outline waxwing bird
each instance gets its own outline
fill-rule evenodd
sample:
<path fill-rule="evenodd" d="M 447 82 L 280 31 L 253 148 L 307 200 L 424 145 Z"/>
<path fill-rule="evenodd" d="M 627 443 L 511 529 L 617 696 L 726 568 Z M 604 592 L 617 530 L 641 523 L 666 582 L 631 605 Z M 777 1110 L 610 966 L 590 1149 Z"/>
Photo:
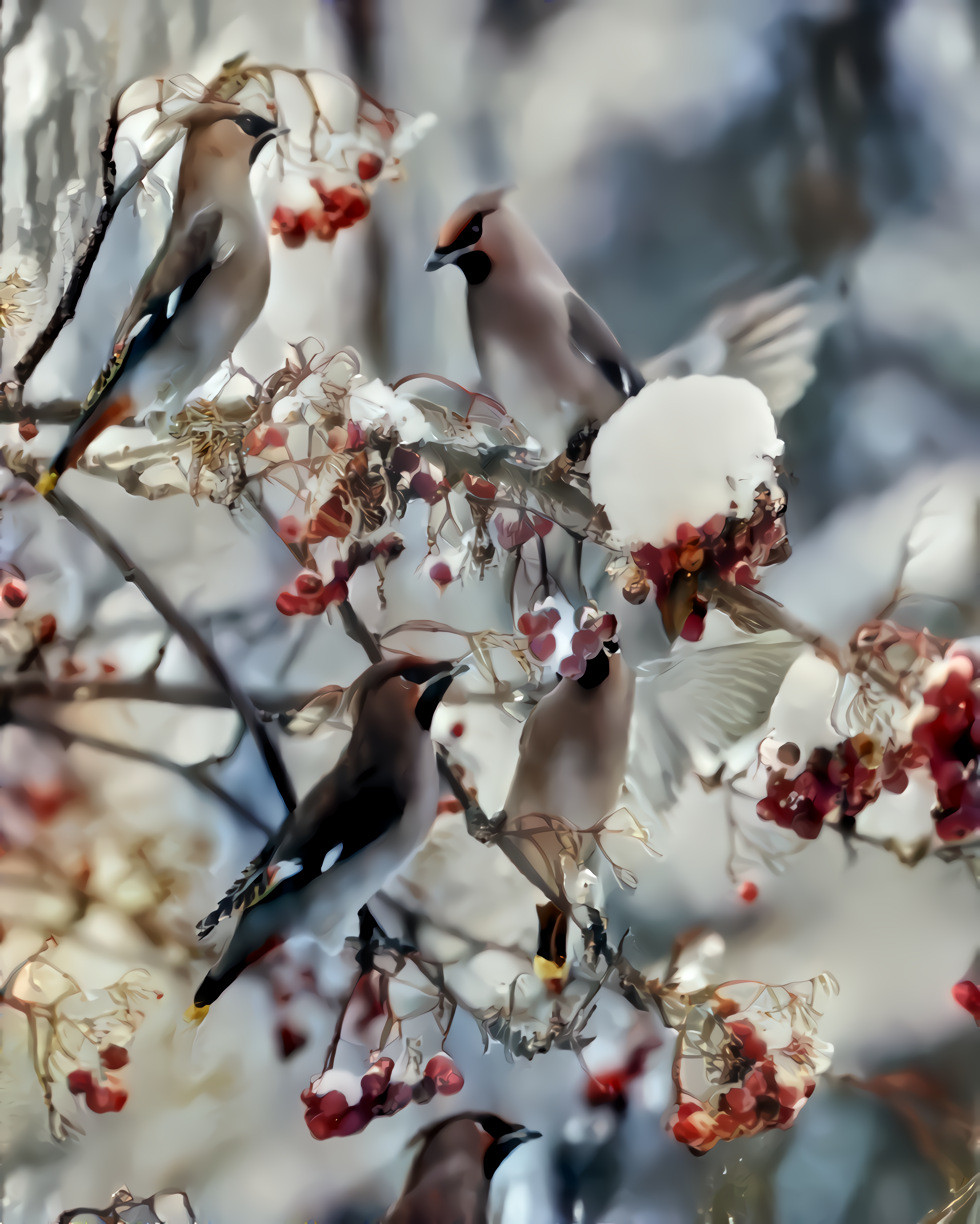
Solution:
<path fill-rule="evenodd" d="M 262 310 L 269 286 L 270 262 L 267 239 L 250 187 L 249 171 L 263 145 L 279 134 L 274 122 L 230 103 L 211 102 L 195 108 L 189 119 L 171 222 L 165 240 L 146 273 L 116 331 L 112 358 L 86 399 L 82 415 L 36 488 L 48 494 L 64 471 L 75 466 L 88 446 L 105 428 L 153 409 L 180 404 L 228 355 Z"/>
<path fill-rule="evenodd" d="M 469 1113 L 456 1115 L 440 1121 L 420 1132 L 413 1141 L 422 1145 L 411 1166 L 401 1195 L 383 1218 L 382 1224 L 487 1224 L 489 1191 L 492 1179 L 503 1160 L 525 1142 L 540 1137 L 539 1133 L 507 1122 L 492 1114 Z"/>
<path fill-rule="evenodd" d="M 422 842 L 437 813 L 439 785 L 435 753 L 429 734 L 434 711 L 462 666 L 405 656 L 373 665 L 354 682 L 348 699 L 354 722 L 351 738 L 335 767 L 311 789 L 213 912 L 197 926 L 202 939 L 224 918 L 238 912 L 238 923 L 226 949 L 197 990 L 186 1018 L 196 1021 L 254 959 L 301 927 L 321 936 L 329 934 L 385 884 Z"/>
<path fill-rule="evenodd" d="M 475 353 L 487 388 L 551 455 L 564 451 L 570 439 L 584 429 L 603 423 L 622 403 L 645 385 L 642 376 L 629 362 L 611 330 L 594 310 L 578 295 L 530 228 L 503 203 L 503 190 L 475 194 L 458 207 L 440 231 L 437 246 L 425 266 L 430 271 L 454 263 L 466 276 L 468 316 Z"/>
<path fill-rule="evenodd" d="M 567 894 L 578 871 L 586 865 L 595 847 L 593 830 L 617 808 L 626 773 L 635 677 L 614 642 L 606 642 L 578 679 L 565 677 L 531 710 L 521 736 L 518 762 L 504 806 L 505 815 L 500 844 L 508 855 L 549 898 L 549 905 L 538 907 L 539 938 L 534 967 L 540 979 L 562 985 L 567 977 L 566 932 L 568 906 L 577 900 Z M 552 828 L 541 818 L 550 818 L 557 822 Z"/>

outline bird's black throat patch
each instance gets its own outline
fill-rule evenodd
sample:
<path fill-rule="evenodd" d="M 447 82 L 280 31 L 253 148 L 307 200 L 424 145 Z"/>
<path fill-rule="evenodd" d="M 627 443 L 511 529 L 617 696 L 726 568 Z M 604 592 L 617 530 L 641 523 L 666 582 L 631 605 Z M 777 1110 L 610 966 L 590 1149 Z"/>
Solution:
<path fill-rule="evenodd" d="M 460 255 L 455 262 L 463 272 L 468 284 L 473 285 L 479 284 L 486 280 L 492 268 L 492 261 L 483 251 L 468 251 Z"/>

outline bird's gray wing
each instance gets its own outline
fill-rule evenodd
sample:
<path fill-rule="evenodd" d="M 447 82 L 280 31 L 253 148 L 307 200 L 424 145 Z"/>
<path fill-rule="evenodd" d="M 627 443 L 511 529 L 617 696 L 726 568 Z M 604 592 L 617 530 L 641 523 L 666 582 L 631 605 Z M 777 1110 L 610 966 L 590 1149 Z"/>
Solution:
<path fill-rule="evenodd" d="M 743 378 L 757 385 L 764 393 L 774 414 L 779 416 L 799 401 L 815 375 L 814 359 L 824 332 L 838 313 L 831 301 L 821 298 L 815 281 L 804 276 L 770 291 L 721 307 L 686 341 L 643 364 L 642 373 L 648 381 L 693 374 L 724 375 Z"/>
<path fill-rule="evenodd" d="M 268 847 L 252 864 L 232 893 L 217 908 L 218 918 L 237 909 L 249 909 L 271 897 L 297 891 L 371 847 L 399 822 L 406 808 L 405 788 L 396 786 L 387 770 L 372 766 L 354 775 L 342 762 L 313 788 L 285 823 L 269 854 Z M 206 930 L 214 929 L 209 917 Z"/>
<path fill-rule="evenodd" d="M 710 777 L 722 762 L 726 751 L 750 733 L 764 727 L 785 675 L 803 647 L 799 640 L 783 635 L 692 651 L 679 658 L 659 661 L 653 669 L 637 674 L 626 786 L 638 799 L 657 812 L 671 806 L 688 772 Z"/>
<path fill-rule="evenodd" d="M 627 359 L 614 335 L 602 318 L 576 293 L 569 291 L 563 299 L 568 312 L 571 344 L 583 357 L 597 368 L 610 384 L 626 398 L 634 395 L 644 386 L 644 378 Z"/>
<path fill-rule="evenodd" d="M 211 271 L 213 255 L 222 225 L 222 216 L 216 209 L 195 214 L 189 225 L 178 230 L 172 228 L 157 255 L 145 274 L 130 305 L 116 331 L 112 356 L 86 397 L 83 414 L 71 433 L 76 434 L 101 407 L 122 375 L 136 366 L 141 359 L 162 337 L 179 307 L 192 299 Z"/>
<path fill-rule="evenodd" d="M 143 320 L 164 311 L 175 293 L 184 296 L 185 287 L 192 285 L 203 269 L 210 267 L 222 224 L 222 215 L 216 208 L 196 213 L 186 226 L 172 227 L 153 261 L 144 275 L 129 307 L 118 325 L 114 340 L 115 345 L 125 344 Z"/>

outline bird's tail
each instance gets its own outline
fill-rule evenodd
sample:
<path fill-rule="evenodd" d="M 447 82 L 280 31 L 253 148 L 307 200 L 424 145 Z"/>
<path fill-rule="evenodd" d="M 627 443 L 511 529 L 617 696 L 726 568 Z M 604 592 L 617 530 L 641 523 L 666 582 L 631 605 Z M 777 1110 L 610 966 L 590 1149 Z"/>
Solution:
<path fill-rule="evenodd" d="M 36 490 L 43 496 L 47 496 L 56 486 L 64 472 L 76 466 L 84 453 L 95 438 L 111 425 L 118 424 L 132 415 L 132 398 L 123 392 L 107 398 L 97 398 L 72 427 L 64 443 L 35 485 Z"/>
<path fill-rule="evenodd" d="M 81 417 L 70 427 L 67 438 L 47 468 L 37 480 L 35 488 L 43 497 L 51 493 L 65 471 L 76 466 L 85 450 L 104 429 L 125 419 L 132 414 L 132 401 L 130 396 L 118 392 L 117 384 L 127 364 L 130 345 L 118 348 L 102 371 L 83 402 Z"/>

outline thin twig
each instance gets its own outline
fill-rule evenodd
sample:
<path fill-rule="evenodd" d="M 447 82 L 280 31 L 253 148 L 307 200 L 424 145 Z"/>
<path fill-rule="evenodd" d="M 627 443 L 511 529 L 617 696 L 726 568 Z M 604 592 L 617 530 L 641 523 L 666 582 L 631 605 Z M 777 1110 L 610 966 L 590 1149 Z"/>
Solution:
<path fill-rule="evenodd" d="M 228 695 L 230 702 L 239 713 L 258 749 L 288 812 L 296 807 L 297 797 L 281 756 L 250 699 L 198 630 L 96 520 L 58 488 L 47 497 L 58 513 L 89 538 L 116 567 L 125 579 L 136 587 L 177 634 L 204 669 Z"/>
<path fill-rule="evenodd" d="M 10 716 L 13 723 L 38 734 L 51 737 L 67 748 L 76 745 L 167 770 L 182 777 L 193 785 L 216 798 L 246 823 L 269 836 L 274 831 L 249 808 L 214 780 L 208 772 L 209 765 L 220 763 L 216 760 L 198 762 L 190 765 L 183 765 L 164 755 L 66 728 L 58 724 L 15 713 Z"/>

